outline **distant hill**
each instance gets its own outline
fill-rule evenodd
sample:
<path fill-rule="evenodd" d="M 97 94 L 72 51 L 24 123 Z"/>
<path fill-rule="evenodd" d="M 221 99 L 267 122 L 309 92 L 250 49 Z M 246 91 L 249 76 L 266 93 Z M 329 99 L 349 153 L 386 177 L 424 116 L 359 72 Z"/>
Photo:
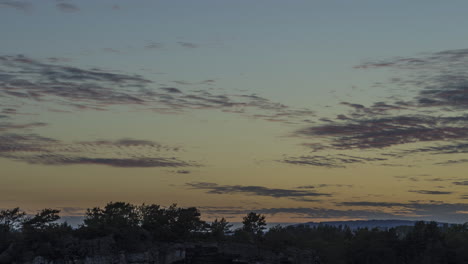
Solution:
<path fill-rule="evenodd" d="M 401 226 L 412 226 L 419 221 L 403 220 L 357 220 L 353 221 L 340 221 L 318 222 L 311 222 L 300 224 L 295 224 L 292 226 L 305 225 L 311 227 L 316 227 L 321 225 L 325 225 L 337 227 L 341 225 L 342 227 L 347 226 L 354 230 L 360 228 L 367 228 L 371 229 L 376 228 L 384 230 L 386 229 L 393 228 Z M 437 222 L 439 226 L 453 225 L 449 223 Z M 429 222 L 428 220 L 424 222 Z"/>

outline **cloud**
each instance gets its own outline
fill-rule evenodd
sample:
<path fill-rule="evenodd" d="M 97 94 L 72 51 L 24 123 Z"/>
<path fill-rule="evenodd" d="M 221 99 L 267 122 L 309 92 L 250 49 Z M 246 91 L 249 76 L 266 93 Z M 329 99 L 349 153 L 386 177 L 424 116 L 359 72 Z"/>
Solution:
<path fill-rule="evenodd" d="M 322 207 L 318 206 L 310 207 L 285 207 L 271 208 L 221 207 L 200 207 L 204 215 L 208 214 L 216 216 L 242 216 L 252 211 L 258 213 L 264 214 L 268 216 L 273 216 L 277 214 L 286 214 L 293 218 L 310 218 L 314 220 L 319 219 L 339 219 L 347 220 L 352 219 L 366 219 L 370 220 L 377 219 L 395 219 L 439 221 L 443 222 L 460 223 L 466 222 L 466 214 L 459 212 L 468 211 L 468 203 L 445 203 L 441 201 L 432 201 L 424 201 L 397 202 L 354 201 L 339 202 L 335 203 L 338 208 Z"/>
<path fill-rule="evenodd" d="M 330 155 L 320 156 L 320 155 L 292 157 L 288 157 L 278 161 L 281 162 L 296 165 L 318 166 L 322 167 L 335 168 L 345 168 L 345 164 L 362 163 L 376 161 L 382 161 L 387 159 L 381 158 L 377 158 L 359 157 L 346 155 L 342 154 L 336 155 Z"/>
<path fill-rule="evenodd" d="M 0 134 L 0 156 L 12 153 L 23 152 L 27 153 L 44 152 L 51 152 L 47 149 L 51 149 L 58 144 L 58 141 L 54 139 L 40 136 L 36 134 Z"/>
<path fill-rule="evenodd" d="M 438 182 L 450 180 L 451 179 L 439 178 L 428 178 L 430 179 L 425 179 L 425 181 Z"/>
<path fill-rule="evenodd" d="M 364 201 L 361 201 L 357 202 L 343 202 L 339 203 L 339 205 L 346 206 L 355 206 L 374 207 L 400 207 L 409 205 L 404 203 L 386 202 L 378 202 Z"/>
<path fill-rule="evenodd" d="M 443 221 L 454 222 L 466 222 L 466 215 L 459 213 L 459 212 L 468 210 L 468 204 L 462 203 L 446 203 L 438 201 L 421 202 L 417 201 L 405 203 L 399 202 L 385 202 L 363 201 L 356 202 L 341 202 L 336 205 L 342 206 L 365 207 L 375 207 L 383 209 L 393 208 L 399 217 L 402 218 L 408 217 L 414 219 L 423 219 Z"/>
<path fill-rule="evenodd" d="M 86 70 L 78 68 L 53 64 L 47 64 L 19 55 L 17 56 L 0 56 L 0 70 L 2 67 L 10 73 L 11 77 L 3 81 L 0 80 L 0 95 L 22 99 L 26 99 L 33 100 L 37 102 L 50 101 L 56 101 L 57 103 L 84 108 L 95 108 L 104 107 L 108 105 L 123 104 L 141 104 L 145 101 L 138 97 L 138 93 L 134 90 L 152 82 L 137 75 L 130 75 L 108 72 L 98 69 Z"/>
<path fill-rule="evenodd" d="M 221 215 L 244 215 L 250 212 L 254 212 L 271 216 L 279 214 L 288 214 L 298 218 L 325 219 L 330 218 L 334 219 L 338 218 L 347 219 L 386 219 L 402 217 L 402 216 L 378 210 L 344 210 L 315 207 L 280 207 L 278 208 L 262 208 L 240 209 L 219 208 L 219 209 L 214 208 L 210 209 L 202 209 L 202 213 Z"/>
<path fill-rule="evenodd" d="M 54 139 L 40 136 L 36 134 L 0 134 L 0 158 L 4 158 L 16 161 L 25 162 L 30 164 L 53 165 L 70 165 L 91 164 L 125 168 L 136 167 L 142 168 L 153 167 L 168 167 L 172 168 L 195 167 L 200 166 L 197 162 L 185 161 L 171 155 L 180 151 L 180 147 L 172 147 L 145 140 L 130 139 L 90 141 L 71 143 L 67 143 Z"/>
<path fill-rule="evenodd" d="M 418 194 L 435 195 L 444 195 L 451 194 L 454 192 L 442 191 L 425 190 L 409 190 L 409 192 L 420 193 Z"/>
<path fill-rule="evenodd" d="M 305 117 L 313 116 L 313 112 L 308 109 L 297 109 L 275 102 L 254 94 L 228 94 L 211 92 L 206 86 L 215 84 L 215 80 L 209 79 L 196 82 L 174 81 L 176 85 L 187 85 L 199 87 L 195 89 L 181 89 L 164 85 L 158 89 L 153 81 L 142 76 L 115 72 L 96 68 L 86 69 L 60 64 L 60 60 L 54 60 L 53 64 L 34 59 L 21 55 L 14 56 L 0 56 L 0 70 L 6 74 L 0 74 L 0 100 L 7 100 L 14 99 L 27 103 L 31 101 L 42 104 L 49 103 L 81 110 L 96 110 L 103 111 L 107 110 L 112 106 L 132 106 L 142 110 L 163 113 L 181 113 L 198 109 L 209 109 L 238 114 L 251 118 L 277 122 L 292 123 L 303 123 Z"/>
<path fill-rule="evenodd" d="M 300 199 L 310 199 L 310 197 L 320 197 L 324 196 L 327 197 L 332 195 L 328 193 L 323 193 L 306 190 L 284 189 L 269 188 L 261 186 L 252 186 L 230 185 L 219 185 L 215 183 L 203 182 L 194 182 L 192 183 L 186 183 L 186 185 L 192 189 L 207 190 L 207 194 L 243 194 L 257 196 L 264 196 L 277 198 Z"/>
<path fill-rule="evenodd" d="M 147 49 L 159 49 L 163 47 L 163 44 L 158 42 L 151 42 L 144 47 Z"/>
<path fill-rule="evenodd" d="M 462 186 L 468 185 L 468 181 L 467 180 L 463 181 L 453 182 L 453 184 L 458 185 L 464 185 Z"/>
<path fill-rule="evenodd" d="M 25 12 L 29 12 L 32 8 L 32 4 L 28 2 L 22 1 L 13 1 L 3 0 L 1 1 L 0 2 L 0 8 L 4 7 L 7 8 L 12 8 Z"/>
<path fill-rule="evenodd" d="M 317 117 L 318 123 L 301 128 L 293 132 L 292 136 L 316 142 L 305 142 L 302 146 L 311 146 L 318 155 L 309 161 L 313 165 L 336 167 L 344 167 L 347 160 L 342 162 L 338 159 L 327 162 L 325 158 L 319 159 L 320 151 L 367 150 L 374 150 L 389 158 L 398 159 L 415 153 L 442 154 L 468 153 L 468 116 L 465 112 L 468 108 L 468 49 L 457 49 L 423 54 L 415 57 L 400 57 L 377 61 L 366 62 L 356 66 L 357 69 L 392 69 L 401 75 L 391 78 L 387 83 L 381 82 L 379 86 L 389 85 L 407 91 L 400 96 L 394 96 L 370 103 L 369 106 L 354 102 L 341 102 L 340 105 L 348 107 L 347 112 L 337 113 L 335 120 L 328 117 Z M 452 159 L 447 161 L 436 163 L 438 165 L 447 165 L 467 162 L 462 159 L 458 160 Z M 307 164 L 307 160 L 295 159 L 289 163 L 301 165 Z"/>
<path fill-rule="evenodd" d="M 417 182 L 423 179 L 423 176 L 424 177 L 431 176 L 427 174 L 420 174 L 418 175 L 402 175 L 392 176 L 395 178 L 401 180 L 406 179 L 415 182 Z M 439 181 L 440 178 L 434 178 L 432 179 L 424 179 L 426 181 Z M 441 180 L 443 180 L 442 178 Z"/>
<path fill-rule="evenodd" d="M 360 119 L 338 124 L 327 124 L 300 129 L 294 133 L 298 136 L 317 137 L 327 137 L 331 142 L 331 146 L 337 149 L 358 149 L 383 148 L 391 146 L 417 142 L 468 139 L 468 127 L 465 128 L 466 116 L 457 118 L 447 117 L 419 116 L 400 116 L 366 119 Z"/>
<path fill-rule="evenodd" d="M 6 55 L 0 57 L 1 65 L 10 69 L 8 72 L 16 74 L 15 77 L 19 76 L 30 77 L 34 79 L 34 77 L 44 79 L 51 82 L 54 81 L 97 81 L 113 83 L 117 85 L 128 85 L 142 87 L 142 86 L 151 82 L 138 75 L 130 75 L 114 73 L 95 68 L 90 70 L 82 69 L 75 67 L 43 63 L 37 60 L 21 55 L 12 56 Z"/>
<path fill-rule="evenodd" d="M 104 165 L 123 168 L 136 168 L 159 167 L 186 167 L 193 166 L 193 164 L 173 158 L 149 158 L 145 157 L 135 158 L 100 158 L 78 157 L 68 156 L 53 154 L 46 154 L 44 155 L 37 155 L 24 157 L 20 160 L 31 164 L 52 165 Z"/>
<path fill-rule="evenodd" d="M 460 159 L 458 160 L 449 160 L 442 162 L 435 163 L 435 165 L 451 165 L 464 163 L 468 163 L 468 159 Z"/>
<path fill-rule="evenodd" d="M 172 87 L 163 87 L 159 89 L 163 90 L 168 93 L 182 93 L 182 91 L 176 88 Z"/>
<path fill-rule="evenodd" d="M 197 82 L 190 82 L 181 80 L 177 80 L 171 81 L 174 83 L 180 85 L 202 85 L 206 84 L 210 85 L 215 83 L 217 81 L 209 79 L 207 80 L 205 80 Z"/>
<path fill-rule="evenodd" d="M 317 184 L 313 185 L 307 185 L 295 187 L 298 189 L 310 189 L 319 188 L 336 187 L 345 187 L 350 188 L 354 187 L 354 185 L 348 184 Z"/>
<path fill-rule="evenodd" d="M 347 106 L 351 108 L 351 112 L 344 114 L 339 114 L 337 117 L 338 120 L 344 120 L 360 118 L 367 117 L 374 117 L 378 115 L 384 115 L 388 114 L 392 111 L 399 110 L 397 111 L 406 110 L 412 105 L 402 102 L 388 102 L 378 101 L 380 102 L 375 102 L 369 107 L 359 104 L 347 102 L 342 102 L 339 104 Z"/>
<path fill-rule="evenodd" d="M 456 49 L 454 50 L 448 50 L 430 53 L 426 53 L 419 57 L 398 57 L 385 60 L 377 61 L 371 61 L 363 63 L 354 67 L 354 68 L 361 69 L 388 67 L 404 69 L 438 69 L 442 66 L 452 65 L 453 66 L 457 66 L 457 69 L 462 66 L 462 64 L 468 60 L 468 49 Z"/>
<path fill-rule="evenodd" d="M 21 130 L 30 129 L 30 128 L 46 126 L 47 124 L 48 123 L 38 122 L 29 123 L 21 124 L 17 124 L 6 122 L 0 122 L 0 132 L 3 132 L 11 130 L 16 130 L 20 129 Z"/>
<path fill-rule="evenodd" d="M 63 57 L 50 57 L 46 59 L 48 62 L 55 63 L 64 62 L 68 62 L 72 61 L 72 59 Z"/>
<path fill-rule="evenodd" d="M 429 152 L 432 154 L 457 154 L 468 153 L 468 143 L 464 142 L 459 143 L 449 144 L 448 144 L 440 146 L 430 146 L 428 147 L 415 149 L 415 151 L 420 152 L 418 153 L 425 152 Z"/>
<path fill-rule="evenodd" d="M 160 150 L 168 151 L 172 151 L 176 152 L 180 150 L 180 147 L 178 147 L 163 145 L 159 143 L 147 140 L 143 140 L 128 138 L 124 138 L 117 140 L 107 140 L 85 141 L 81 141 L 74 144 L 75 148 L 82 147 L 88 148 L 91 147 L 111 147 L 126 148 L 130 148 L 134 147 L 136 148 L 143 149 L 140 147 L 147 147 L 156 151 L 162 151 Z"/>
<path fill-rule="evenodd" d="M 56 5 L 57 9 L 63 12 L 71 13 L 80 11 L 80 10 L 76 5 L 69 3 L 57 3 Z"/>
<path fill-rule="evenodd" d="M 468 76 L 465 71 L 468 65 L 468 49 L 458 49 L 456 50 L 449 50 L 431 53 L 427 53 L 419 57 L 402 57 L 375 62 L 367 62 L 357 66 L 354 68 L 366 69 L 387 67 L 407 71 L 412 73 L 410 79 L 396 78 L 392 83 L 402 86 L 415 86 L 420 90 L 414 99 L 414 105 L 421 107 L 445 107 L 454 110 L 468 109 Z"/>
<path fill-rule="evenodd" d="M 186 42 L 177 42 L 181 47 L 188 48 L 197 48 L 200 46 L 196 44 L 195 43 L 187 42 Z"/>

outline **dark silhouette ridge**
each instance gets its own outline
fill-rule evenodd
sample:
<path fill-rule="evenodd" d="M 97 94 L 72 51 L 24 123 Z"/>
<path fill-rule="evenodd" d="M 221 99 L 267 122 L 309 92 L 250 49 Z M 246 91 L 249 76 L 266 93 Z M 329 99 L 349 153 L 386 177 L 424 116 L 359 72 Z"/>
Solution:
<path fill-rule="evenodd" d="M 124 263 L 154 264 L 249 263 L 341 263 L 345 264 L 372 263 L 401 263 L 405 264 L 446 263 L 467 263 L 468 224 L 441 224 L 421 221 L 408 225 L 386 228 L 354 228 L 344 225 L 316 225 L 306 224 L 283 227 L 278 225 L 265 231 L 266 221 L 265 216 L 251 212 L 244 217 L 241 228 L 230 230 L 232 226 L 223 217 L 210 223 L 201 220 L 201 215 L 196 207 L 181 208 L 174 204 L 166 208 L 153 204 L 135 205 L 123 202 L 110 202 L 103 208 L 98 207 L 87 209 L 83 224 L 76 229 L 65 223 L 58 224 L 59 210 L 44 209 L 35 215 L 27 215 L 18 208 L 0 211 L 0 263 L 62 264 L 83 263 L 89 264 Z"/>

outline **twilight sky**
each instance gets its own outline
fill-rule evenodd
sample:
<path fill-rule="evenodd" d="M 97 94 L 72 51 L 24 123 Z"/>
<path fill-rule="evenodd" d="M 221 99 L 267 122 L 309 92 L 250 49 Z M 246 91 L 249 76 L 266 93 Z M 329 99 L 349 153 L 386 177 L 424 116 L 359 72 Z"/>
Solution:
<path fill-rule="evenodd" d="M 64 216 L 80 216 L 86 208 L 117 201 L 199 207 L 206 221 L 222 216 L 234 222 L 250 211 L 266 214 L 268 222 L 297 222 L 358 219 L 420 219 L 456 222 L 468 222 L 468 33 L 468 1 L 395 1 L 210 0 L 132 1 L 128 0 L 32 1 L 0 0 L 0 208 L 20 207 L 30 212 L 47 207 L 61 209 Z"/>

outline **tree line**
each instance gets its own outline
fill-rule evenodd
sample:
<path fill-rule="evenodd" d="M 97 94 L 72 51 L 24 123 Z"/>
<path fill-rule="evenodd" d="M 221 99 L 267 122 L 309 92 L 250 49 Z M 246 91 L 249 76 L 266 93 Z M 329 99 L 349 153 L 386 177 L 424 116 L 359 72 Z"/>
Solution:
<path fill-rule="evenodd" d="M 439 227 L 435 222 L 418 222 L 412 227 L 398 227 L 385 230 L 364 228 L 353 230 L 345 226 L 336 227 L 323 225 L 311 227 L 305 225 L 277 226 L 266 230 L 266 216 L 252 212 L 243 217 L 242 227 L 232 230 L 232 225 L 224 218 L 216 219 L 210 223 L 202 221 L 200 211 L 196 207 L 182 208 L 174 204 L 168 207 L 152 204 L 135 205 L 123 202 L 110 202 L 102 208 L 98 207 L 87 209 L 83 222 L 79 227 L 73 228 L 67 223 L 58 223 L 60 210 L 44 209 L 34 215 L 29 215 L 17 208 L 0 211 L 0 254 L 7 251 L 13 259 L 15 255 L 34 254 L 53 258 L 80 250 L 78 242 L 111 237 L 117 249 L 137 252 L 155 243 L 166 242 L 199 242 L 244 243 L 278 252 L 293 248 L 314 250 L 324 263 L 360 264 L 365 263 L 448 263 L 468 263 L 468 224 Z"/>

